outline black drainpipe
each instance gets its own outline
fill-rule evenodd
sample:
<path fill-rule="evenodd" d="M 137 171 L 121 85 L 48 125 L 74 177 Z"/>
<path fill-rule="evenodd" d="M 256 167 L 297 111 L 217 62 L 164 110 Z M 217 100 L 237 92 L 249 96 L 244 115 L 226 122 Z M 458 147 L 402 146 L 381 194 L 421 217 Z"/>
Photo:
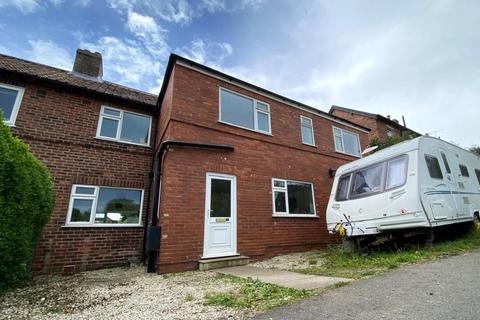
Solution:
<path fill-rule="evenodd" d="M 159 193 L 162 174 L 162 163 L 164 155 L 170 146 L 190 147 L 194 148 L 211 149 L 234 151 L 234 147 L 231 145 L 202 143 L 174 140 L 167 140 L 162 142 L 158 151 L 155 155 L 156 166 L 155 187 L 151 192 L 154 192 L 154 199 L 153 203 L 151 223 L 148 227 L 148 229 L 145 243 L 148 257 L 147 266 L 147 272 L 152 273 L 156 272 L 156 265 L 160 248 L 161 234 L 161 226 L 158 226 L 159 208 Z"/>

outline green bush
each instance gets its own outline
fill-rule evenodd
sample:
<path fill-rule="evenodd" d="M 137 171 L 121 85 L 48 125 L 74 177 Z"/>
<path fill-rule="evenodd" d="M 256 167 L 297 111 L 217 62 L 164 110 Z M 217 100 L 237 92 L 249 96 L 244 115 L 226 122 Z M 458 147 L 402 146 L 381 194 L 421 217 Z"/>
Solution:
<path fill-rule="evenodd" d="M 380 138 L 375 138 L 371 140 L 369 146 L 376 146 L 379 147 L 370 153 L 374 153 L 381 150 L 401 142 L 408 140 L 413 139 L 417 137 L 417 135 L 412 132 L 407 130 L 408 131 L 403 132 L 401 136 L 388 137 L 384 140 L 378 139 Z"/>
<path fill-rule="evenodd" d="M 54 197 L 53 184 L 49 173 L 46 167 L 32 155 L 27 145 L 11 134 L 10 128 L 5 125 L 0 114 L 0 293 L 7 288 L 20 283 L 29 277 L 30 273 L 29 267 L 34 253 L 35 246 L 43 227 L 47 222 L 54 206 Z"/>

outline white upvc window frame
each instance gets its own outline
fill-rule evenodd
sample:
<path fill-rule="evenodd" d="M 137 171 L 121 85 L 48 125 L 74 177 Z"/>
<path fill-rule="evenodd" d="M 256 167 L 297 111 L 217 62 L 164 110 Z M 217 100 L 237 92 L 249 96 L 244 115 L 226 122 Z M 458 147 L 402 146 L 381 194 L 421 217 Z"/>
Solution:
<path fill-rule="evenodd" d="M 302 218 L 318 218 L 316 211 L 315 195 L 313 183 L 309 182 L 289 179 L 272 178 L 272 210 L 273 212 L 272 217 L 279 217 Z M 314 213 L 310 215 L 310 214 L 289 214 L 288 191 L 288 181 L 293 182 L 302 183 L 310 185 L 312 194 L 313 208 Z M 286 202 L 285 206 L 286 208 L 286 212 L 277 212 L 275 206 L 275 191 L 285 193 L 285 198 Z M 275 181 L 283 182 L 285 186 L 281 187 L 275 187 Z"/>
<path fill-rule="evenodd" d="M 219 117 L 218 122 L 239 128 L 264 134 L 268 135 L 272 135 L 271 120 L 271 113 L 270 104 L 253 98 L 237 92 L 232 90 L 230 90 L 220 86 L 219 89 Z M 222 120 L 222 103 L 221 94 L 222 90 L 242 97 L 253 101 L 253 105 L 254 127 L 253 129 L 229 122 Z M 258 112 L 268 116 L 268 123 L 269 131 L 263 131 L 258 128 Z M 267 112 L 258 107 L 258 103 L 264 105 L 267 107 Z"/>
<path fill-rule="evenodd" d="M 102 105 L 99 116 L 98 124 L 97 127 L 96 138 L 99 139 L 118 142 L 122 143 L 135 145 L 140 146 L 149 147 L 150 145 L 151 132 L 152 122 L 152 117 L 149 115 L 130 111 L 126 111 L 118 108 L 112 107 L 106 105 Z M 148 136 L 146 144 L 132 142 L 121 140 L 121 135 L 123 124 L 124 113 L 126 113 L 146 117 L 149 119 Z M 116 136 L 115 138 L 103 136 L 100 135 L 104 119 L 109 119 L 118 121 Z M 104 112 L 105 109 L 109 109 L 120 112 L 119 116 L 111 115 Z"/>
<path fill-rule="evenodd" d="M 144 196 L 144 189 L 132 188 L 127 188 L 104 186 L 89 185 L 77 184 L 73 184 L 72 186 L 67 216 L 66 220 L 65 227 L 96 227 L 94 228 L 103 227 L 137 227 L 142 226 L 142 219 Z M 134 190 L 141 191 L 140 207 L 139 212 L 139 222 L 134 224 L 131 223 L 127 224 L 97 223 L 95 223 L 95 218 L 97 206 L 98 199 L 100 188 L 116 189 L 125 190 Z M 90 220 L 87 222 L 82 221 L 80 222 L 72 222 L 71 219 L 73 208 L 74 200 L 77 199 L 92 200 L 92 206 L 90 216 Z M 76 187 L 85 188 L 94 188 L 94 193 L 90 195 L 84 194 L 80 194 L 76 193 Z"/>
<path fill-rule="evenodd" d="M 25 90 L 24 88 L 3 83 L 0 83 L 0 87 L 3 88 L 17 91 L 17 94 L 15 102 L 10 116 L 9 119 L 4 119 L 4 123 L 8 126 L 15 126 L 16 119 L 18 114 L 23 97 Z"/>
<path fill-rule="evenodd" d="M 362 151 L 360 141 L 359 134 L 339 127 L 333 126 L 332 125 L 333 139 L 334 147 L 336 152 L 348 155 L 359 158 L 361 158 Z M 356 136 L 357 144 L 358 144 L 359 154 L 355 154 L 349 153 L 345 151 L 343 133 L 346 132 Z M 339 150 L 337 147 L 336 141 L 335 137 L 337 137 L 341 138 L 343 150 Z M 336 133 L 336 130 L 340 130 L 341 134 L 340 135 Z"/>
<path fill-rule="evenodd" d="M 313 119 L 302 115 L 300 116 L 301 132 L 302 143 L 309 146 L 316 146 L 315 141 L 314 131 L 313 124 Z M 310 129 L 312 136 L 312 144 L 308 143 L 304 141 L 303 130 L 304 127 Z M 309 125 L 305 125 L 303 124 L 303 120 L 309 121 L 310 124 Z"/>
<path fill-rule="evenodd" d="M 386 133 L 387 137 L 391 137 L 390 138 L 394 136 L 394 129 L 390 126 L 386 125 Z"/>

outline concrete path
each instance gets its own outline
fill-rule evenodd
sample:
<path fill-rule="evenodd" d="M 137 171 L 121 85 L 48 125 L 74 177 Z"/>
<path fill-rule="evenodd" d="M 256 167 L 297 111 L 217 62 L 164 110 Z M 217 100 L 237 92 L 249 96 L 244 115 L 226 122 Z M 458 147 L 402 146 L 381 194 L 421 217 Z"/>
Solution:
<path fill-rule="evenodd" d="M 347 286 L 330 290 L 322 294 L 282 307 L 276 308 L 254 318 L 257 320 L 316 320 L 320 319 L 339 320 L 375 320 L 379 319 L 414 320 L 453 320 L 480 319 L 480 306 L 478 302 L 480 295 L 480 252 L 473 252 L 458 256 L 442 259 L 432 262 L 409 266 L 369 279 L 356 281 Z"/>
<path fill-rule="evenodd" d="M 275 284 L 280 286 L 298 289 L 306 289 L 310 290 L 324 288 L 336 283 L 352 281 L 351 279 L 328 277 L 312 275 L 308 275 L 275 269 L 269 269 L 250 266 L 240 266 L 236 267 L 231 267 L 214 270 L 223 274 L 231 275 L 243 278 L 252 278 L 263 282 Z"/>

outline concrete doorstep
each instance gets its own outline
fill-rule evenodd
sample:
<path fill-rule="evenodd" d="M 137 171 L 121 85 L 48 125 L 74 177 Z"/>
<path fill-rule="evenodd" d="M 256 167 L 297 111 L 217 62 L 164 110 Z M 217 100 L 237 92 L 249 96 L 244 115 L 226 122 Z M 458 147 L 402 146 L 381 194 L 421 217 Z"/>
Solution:
<path fill-rule="evenodd" d="M 219 273 L 244 278 L 250 278 L 264 282 L 274 284 L 285 287 L 297 289 L 305 289 L 310 290 L 323 288 L 342 282 L 350 282 L 352 279 L 310 275 L 276 269 L 269 269 L 250 266 L 239 266 L 235 267 L 228 267 L 215 270 Z"/>

